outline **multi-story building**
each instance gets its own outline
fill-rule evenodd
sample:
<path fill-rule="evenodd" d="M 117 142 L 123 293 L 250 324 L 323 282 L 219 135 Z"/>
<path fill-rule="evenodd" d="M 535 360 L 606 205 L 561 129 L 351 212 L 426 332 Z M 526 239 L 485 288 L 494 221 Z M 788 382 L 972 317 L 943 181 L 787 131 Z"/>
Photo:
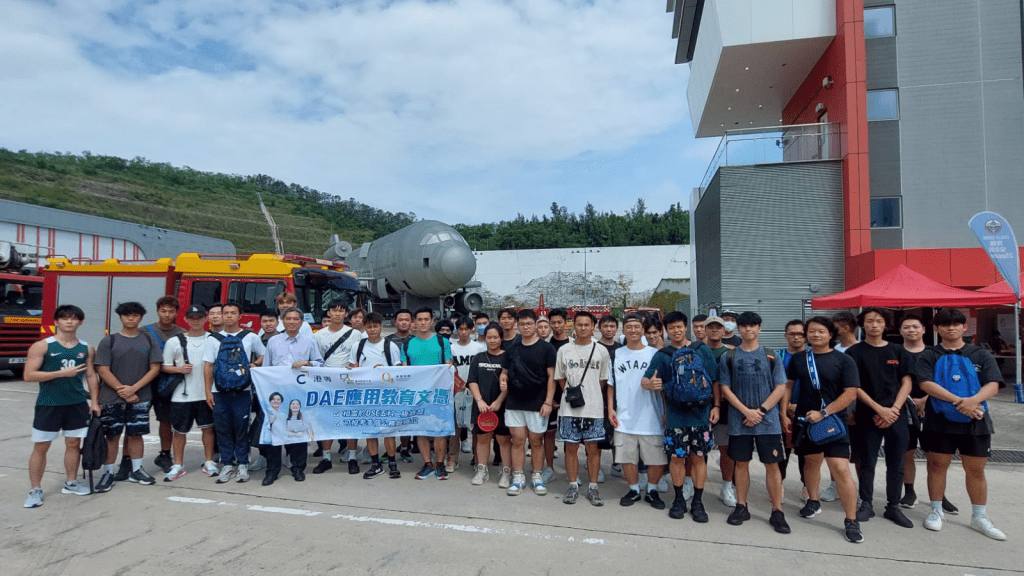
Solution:
<path fill-rule="evenodd" d="M 972 215 L 987 209 L 1003 214 L 1020 234 L 1024 231 L 1024 96 L 1022 55 L 1024 6 L 1020 0 L 668 0 L 678 44 L 675 62 L 691 64 L 687 96 L 696 137 L 722 136 L 722 142 L 703 182 L 691 199 L 695 271 L 693 303 L 757 310 L 773 322 L 801 316 L 801 301 L 859 286 L 901 263 L 941 282 L 964 288 L 982 287 L 1000 279 L 966 223 Z"/>

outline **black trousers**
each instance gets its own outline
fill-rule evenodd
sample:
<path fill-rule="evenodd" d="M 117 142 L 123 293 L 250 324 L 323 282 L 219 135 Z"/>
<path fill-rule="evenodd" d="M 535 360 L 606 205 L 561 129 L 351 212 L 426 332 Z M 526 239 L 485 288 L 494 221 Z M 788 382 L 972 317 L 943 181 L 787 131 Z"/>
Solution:
<path fill-rule="evenodd" d="M 906 418 L 900 416 L 892 426 L 882 429 L 878 428 L 873 422 L 859 422 L 855 429 L 854 443 L 861 458 L 857 465 L 860 499 L 865 502 L 872 502 L 876 465 L 880 449 L 884 440 L 886 467 L 886 499 L 888 505 L 897 505 L 902 495 L 904 475 L 903 464 L 909 441 L 909 435 Z"/>
<path fill-rule="evenodd" d="M 303 442 L 284 445 L 284 448 L 288 455 L 291 461 L 291 471 L 305 471 L 307 464 L 307 443 Z M 267 460 L 266 474 L 270 474 L 279 475 L 282 467 L 282 446 L 264 445 L 260 448 Z"/>

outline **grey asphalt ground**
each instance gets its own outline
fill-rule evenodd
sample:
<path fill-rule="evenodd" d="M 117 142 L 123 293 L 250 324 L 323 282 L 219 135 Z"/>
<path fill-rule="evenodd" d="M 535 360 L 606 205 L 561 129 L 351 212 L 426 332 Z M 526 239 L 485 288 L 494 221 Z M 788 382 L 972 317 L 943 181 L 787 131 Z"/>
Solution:
<path fill-rule="evenodd" d="M 677 521 L 643 503 L 624 509 L 617 502 L 627 489 L 623 479 L 610 476 L 610 451 L 603 457 L 605 506 L 593 507 L 582 498 L 572 507 L 560 503 L 566 486 L 562 457 L 555 460 L 557 475 L 545 497 L 527 491 L 514 499 L 496 487 L 497 469 L 484 487 L 470 486 L 469 455 L 461 455 L 462 467 L 446 482 L 412 479 L 421 462 L 401 465 L 403 478 L 366 480 L 349 474 L 343 465 L 298 484 L 286 476 L 269 488 L 260 486 L 261 471 L 248 484 L 217 484 L 202 474 L 198 434 L 191 435 L 186 455 L 187 476 L 168 484 L 151 461 L 159 447 L 156 436 L 146 437 L 147 469 L 159 479 L 155 486 L 118 483 L 110 493 L 83 497 L 61 494 L 63 443 L 53 445 L 44 481 L 45 505 L 24 510 L 32 412 L 37 386 L 0 373 L 0 407 L 11 417 L 0 422 L 0 566 L 4 575 L 227 574 L 584 574 L 671 573 L 972 575 L 1024 573 L 1024 497 L 1020 489 L 1023 465 L 991 464 L 988 468 L 990 518 L 1010 537 L 1006 542 L 992 541 L 969 528 L 970 507 L 959 468 L 950 469 L 948 495 L 964 511 L 937 533 L 924 530 L 925 504 L 906 512 L 917 526 L 909 531 L 882 519 L 878 495 L 884 495 L 884 463 L 879 464 L 875 519 L 863 524 L 866 542 L 855 545 L 843 540 L 840 503 L 823 503 L 825 512 L 809 522 L 798 517 L 800 490 L 793 459 L 784 508 L 794 533 L 780 536 L 769 528 L 763 469 L 752 464 L 751 520 L 740 527 L 726 525 L 727 509 L 718 501 L 719 470 L 713 453 L 705 502 L 712 522 L 700 526 L 688 517 Z M 1012 394 L 1007 390 L 990 403 L 997 429 L 994 447 L 1024 449 L 1024 405 L 1012 404 Z M 924 494 L 925 462 L 918 462 L 918 492 Z"/>

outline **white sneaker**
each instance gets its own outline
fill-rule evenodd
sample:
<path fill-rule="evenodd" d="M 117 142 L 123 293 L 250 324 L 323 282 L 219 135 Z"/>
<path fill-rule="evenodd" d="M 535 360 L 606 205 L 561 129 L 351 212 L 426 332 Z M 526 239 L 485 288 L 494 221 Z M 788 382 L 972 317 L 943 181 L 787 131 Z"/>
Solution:
<path fill-rule="evenodd" d="M 1005 534 L 994 526 L 992 522 L 987 517 L 983 516 L 981 517 L 974 517 L 971 521 L 971 527 L 992 539 L 1002 541 L 1007 539 Z"/>
<path fill-rule="evenodd" d="M 471 453 L 472 451 L 471 439 L 467 438 L 467 439 L 462 441 L 460 448 L 461 452 L 467 454 Z"/>
<path fill-rule="evenodd" d="M 671 476 L 667 473 L 665 473 L 658 482 L 657 487 L 657 491 L 660 493 L 667 493 L 669 490 L 668 478 Z"/>
<path fill-rule="evenodd" d="M 726 507 L 734 508 L 737 504 L 735 490 L 734 486 L 732 482 L 724 482 L 720 492 L 720 499 Z"/>
<path fill-rule="evenodd" d="M 218 476 L 217 483 L 226 483 L 231 481 L 235 479 L 237 475 L 237 471 L 234 466 L 226 465 L 221 470 Z"/>
<path fill-rule="evenodd" d="M 605 477 L 602 470 L 599 470 L 598 483 L 604 483 L 605 481 Z"/>
<path fill-rule="evenodd" d="M 532 477 L 532 481 L 533 489 L 536 494 L 540 496 L 546 495 L 548 491 L 543 480 L 541 472 L 533 472 Z"/>
<path fill-rule="evenodd" d="M 624 477 L 622 470 L 621 464 L 617 464 L 613 463 L 611 467 L 611 475 L 617 477 Z"/>
<path fill-rule="evenodd" d="M 257 455 L 257 457 L 249 464 L 248 469 L 250 471 L 258 471 L 266 468 L 267 462 L 265 457 L 261 455 Z"/>
<path fill-rule="evenodd" d="M 90 495 L 90 488 L 76 479 L 76 480 L 69 482 L 65 482 L 62 488 L 62 494 L 85 495 Z"/>
<path fill-rule="evenodd" d="M 639 483 L 638 484 L 640 489 L 639 491 L 642 495 L 646 493 L 649 481 L 648 473 L 642 472 L 638 474 Z"/>
<path fill-rule="evenodd" d="M 820 495 L 820 501 L 831 502 L 837 500 L 837 489 L 836 484 L 833 480 L 828 487 Z"/>
<path fill-rule="evenodd" d="M 682 490 L 684 500 L 689 501 L 691 500 L 694 494 L 694 485 L 692 480 L 690 477 L 686 477 Z"/>
<path fill-rule="evenodd" d="M 936 531 L 941 530 L 944 522 L 944 515 L 942 512 L 933 509 L 925 520 L 924 523 L 924 527 L 929 530 Z"/>
<path fill-rule="evenodd" d="M 501 488 L 506 489 L 510 487 L 511 479 L 511 473 L 509 467 L 504 467 L 500 475 L 498 483 L 498 487 Z"/>
<path fill-rule="evenodd" d="M 507 494 L 510 496 L 515 496 L 520 494 L 525 487 L 526 482 L 524 473 L 519 472 L 514 474 L 511 482 L 507 490 Z"/>
<path fill-rule="evenodd" d="M 249 469 L 248 465 L 239 465 L 236 480 L 239 483 L 243 483 L 249 481 Z"/>
<path fill-rule="evenodd" d="M 347 447 L 339 451 L 339 457 L 338 459 L 339 463 L 346 463 L 349 459 L 349 451 Z"/>
<path fill-rule="evenodd" d="M 171 469 L 165 476 L 164 481 L 167 482 L 172 482 L 179 479 L 184 476 L 186 472 L 183 465 L 174 464 Z"/>
<path fill-rule="evenodd" d="M 218 476 L 219 472 L 218 465 L 212 461 L 208 461 L 203 464 L 202 470 L 205 475 L 209 477 L 213 477 Z"/>
<path fill-rule="evenodd" d="M 476 472 L 472 480 L 472 485 L 478 486 L 483 484 L 489 480 L 489 472 L 488 467 L 484 464 L 478 464 L 476 467 Z"/>
<path fill-rule="evenodd" d="M 555 471 L 550 467 L 546 467 L 542 473 L 542 481 L 546 484 L 551 482 L 555 475 Z"/>

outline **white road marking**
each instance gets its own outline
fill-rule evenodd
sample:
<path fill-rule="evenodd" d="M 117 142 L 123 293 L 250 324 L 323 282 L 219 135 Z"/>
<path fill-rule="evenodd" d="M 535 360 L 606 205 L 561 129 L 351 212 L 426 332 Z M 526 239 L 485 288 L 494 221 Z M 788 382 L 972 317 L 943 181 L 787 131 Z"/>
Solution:
<path fill-rule="evenodd" d="M 366 522 L 396 526 L 448 530 L 484 534 L 515 536 L 554 541 L 573 542 L 591 545 L 605 545 L 606 540 L 598 538 L 580 538 L 537 532 L 529 532 L 513 529 L 495 528 L 463 524 L 426 522 L 367 516 L 360 516 L 344 514 L 336 514 L 329 517 L 333 519 L 360 522 Z M 246 509 L 250 511 L 283 514 L 287 515 L 313 517 L 323 515 L 321 511 L 291 508 L 271 507 L 256 505 L 246 505 Z M 192 504 L 213 504 L 221 506 L 237 506 L 237 503 L 227 502 L 208 499 L 172 496 L 167 499 L 176 502 Z"/>

